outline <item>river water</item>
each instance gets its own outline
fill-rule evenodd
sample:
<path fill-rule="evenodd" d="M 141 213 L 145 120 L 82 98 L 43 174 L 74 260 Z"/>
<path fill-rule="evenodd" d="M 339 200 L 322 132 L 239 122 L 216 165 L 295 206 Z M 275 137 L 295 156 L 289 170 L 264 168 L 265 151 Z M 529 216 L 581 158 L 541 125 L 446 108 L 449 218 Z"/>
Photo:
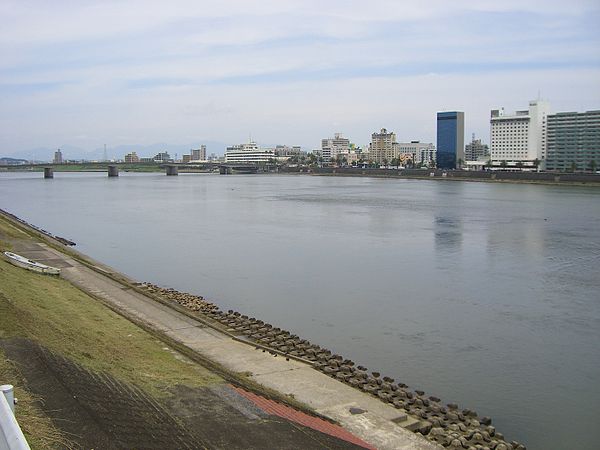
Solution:
<path fill-rule="evenodd" d="M 598 449 L 600 443 L 600 188 L 442 181 L 273 175 L 223 176 L 209 174 L 179 175 L 121 173 L 119 178 L 109 178 L 103 173 L 55 174 L 54 180 L 44 180 L 41 173 L 1 173 L 0 178 L 0 207 L 53 233 L 75 241 L 81 251 L 141 281 L 148 281 L 205 296 L 223 309 L 234 309 L 270 322 L 417 389 L 492 417 L 496 429 L 534 449 Z"/>

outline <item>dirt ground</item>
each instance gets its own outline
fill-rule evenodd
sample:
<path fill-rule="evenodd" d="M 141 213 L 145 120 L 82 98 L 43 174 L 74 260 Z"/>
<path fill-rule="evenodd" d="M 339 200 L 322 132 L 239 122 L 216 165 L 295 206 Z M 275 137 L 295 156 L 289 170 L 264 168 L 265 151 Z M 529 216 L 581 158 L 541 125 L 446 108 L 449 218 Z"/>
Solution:
<path fill-rule="evenodd" d="M 28 339 L 13 338 L 0 340 L 0 347 L 8 359 L 14 362 L 26 380 L 28 390 L 43 399 L 40 406 L 59 428 L 67 434 L 76 448 L 87 449 L 201 449 L 355 449 L 360 447 L 266 413 L 225 384 L 202 388 L 192 388 L 180 385 L 172 387 L 167 401 L 159 402 L 135 386 L 121 381 L 110 375 L 91 371 L 62 356 L 56 354 Z"/>

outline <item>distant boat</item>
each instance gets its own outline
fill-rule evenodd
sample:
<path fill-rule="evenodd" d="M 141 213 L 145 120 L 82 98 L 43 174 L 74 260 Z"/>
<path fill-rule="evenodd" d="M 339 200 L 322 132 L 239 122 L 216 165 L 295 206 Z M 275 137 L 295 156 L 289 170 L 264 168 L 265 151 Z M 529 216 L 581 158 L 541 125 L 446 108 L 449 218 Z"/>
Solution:
<path fill-rule="evenodd" d="M 8 257 L 8 261 L 14 265 L 20 267 L 40 273 L 44 274 L 55 275 L 60 275 L 60 269 L 46 265 L 40 263 L 26 258 L 17 254 L 9 252 L 3 252 Z"/>

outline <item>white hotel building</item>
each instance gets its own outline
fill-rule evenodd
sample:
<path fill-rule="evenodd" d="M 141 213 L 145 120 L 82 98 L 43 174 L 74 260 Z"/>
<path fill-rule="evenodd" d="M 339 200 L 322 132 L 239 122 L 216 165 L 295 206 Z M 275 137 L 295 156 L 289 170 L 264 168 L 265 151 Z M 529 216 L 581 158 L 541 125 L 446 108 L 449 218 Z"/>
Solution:
<path fill-rule="evenodd" d="M 227 148 L 224 156 L 227 163 L 249 163 L 268 162 L 274 159 L 276 155 L 273 149 L 260 149 L 255 142 L 252 141 L 246 144 L 235 145 Z"/>
<path fill-rule="evenodd" d="M 546 118 L 550 111 L 550 103 L 540 100 L 530 101 L 528 110 L 517 111 L 513 114 L 506 114 L 503 109 L 491 111 L 491 133 L 490 156 L 493 167 L 521 168 L 530 169 L 535 167 L 534 162 L 537 158 L 541 164 L 546 158 L 545 140 L 546 128 Z"/>

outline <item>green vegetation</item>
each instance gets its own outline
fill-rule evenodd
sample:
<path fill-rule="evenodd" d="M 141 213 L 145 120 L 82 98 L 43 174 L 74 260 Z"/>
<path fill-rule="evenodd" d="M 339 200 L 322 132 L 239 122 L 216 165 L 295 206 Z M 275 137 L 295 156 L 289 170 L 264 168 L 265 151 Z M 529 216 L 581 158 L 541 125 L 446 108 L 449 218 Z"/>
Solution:
<path fill-rule="evenodd" d="M 175 354 L 157 339 L 62 279 L 44 276 L 16 267 L 2 260 L 0 264 L 0 276 L 3 281 L 0 287 L 0 338 L 25 337 L 38 342 L 52 350 L 70 358 L 93 371 L 105 371 L 123 380 L 134 383 L 156 395 L 165 395 L 164 388 L 172 384 L 184 384 L 190 386 L 200 386 L 220 381 L 215 375 Z"/>
<path fill-rule="evenodd" d="M 106 372 L 124 381 L 135 384 L 155 397 L 169 396 L 168 387 L 179 384 L 196 387 L 223 382 L 221 378 L 169 348 L 161 341 L 62 279 L 42 275 L 11 265 L 1 256 L 0 264 L 0 339 L 19 337 L 31 339 L 55 352 L 73 360 L 90 370 Z M 0 384 L 9 383 L 14 385 L 19 402 L 17 416 L 26 437 L 32 448 L 70 448 L 69 442 L 44 414 L 34 396 L 27 392 L 25 382 L 16 367 L 0 352 Z M 10 250 L 10 242 L 16 239 L 31 239 L 0 216 L 0 251 Z"/>

